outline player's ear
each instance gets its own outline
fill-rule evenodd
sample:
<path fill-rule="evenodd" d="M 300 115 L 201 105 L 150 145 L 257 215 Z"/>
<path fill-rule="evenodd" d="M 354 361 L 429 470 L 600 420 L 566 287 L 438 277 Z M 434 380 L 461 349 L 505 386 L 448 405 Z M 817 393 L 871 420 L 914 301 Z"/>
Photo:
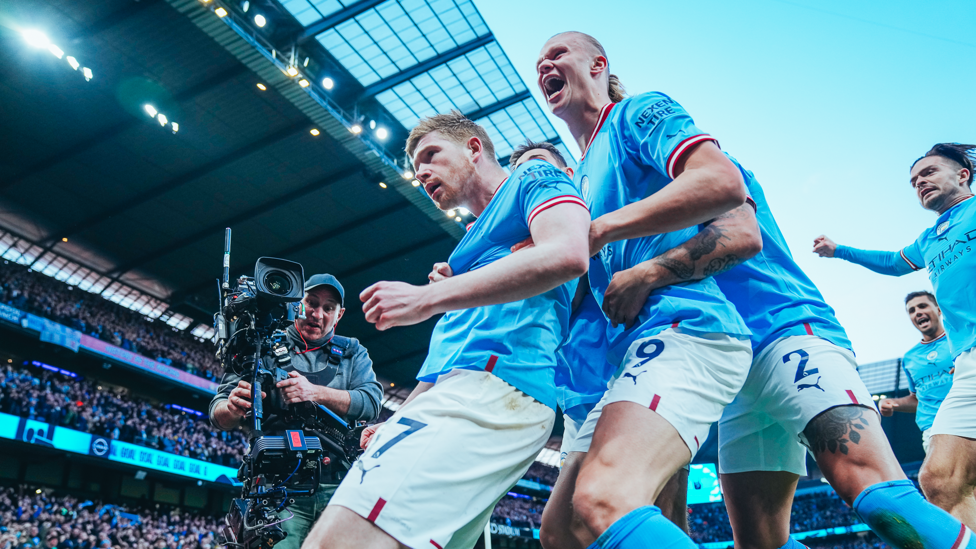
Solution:
<path fill-rule="evenodd" d="M 605 56 L 598 55 L 592 59 L 590 70 L 592 75 L 596 75 L 601 73 L 607 71 L 609 63 Z"/>
<path fill-rule="evenodd" d="M 472 160 L 476 160 L 483 152 L 483 145 L 479 138 L 475 136 L 473 136 L 468 139 L 467 146 L 471 152 L 472 156 Z"/>
<path fill-rule="evenodd" d="M 957 174 L 960 182 L 964 185 L 968 182 L 971 175 L 970 170 L 966 168 L 962 168 Z"/>
<path fill-rule="evenodd" d="M 570 167 L 566 167 L 562 169 L 571 180 L 574 176 L 574 170 Z"/>

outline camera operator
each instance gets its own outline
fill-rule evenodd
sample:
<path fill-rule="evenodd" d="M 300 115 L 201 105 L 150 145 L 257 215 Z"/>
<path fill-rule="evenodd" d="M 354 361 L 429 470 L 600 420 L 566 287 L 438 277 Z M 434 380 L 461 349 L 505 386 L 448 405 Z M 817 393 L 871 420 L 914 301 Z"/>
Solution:
<path fill-rule="evenodd" d="M 344 313 L 343 303 L 344 291 L 337 279 L 330 274 L 315 274 L 305 284 L 304 309 L 305 319 L 297 319 L 286 331 L 291 363 L 283 369 L 289 372 L 289 378 L 276 384 L 282 402 L 290 404 L 309 401 L 321 404 L 353 425 L 355 421 L 372 421 L 378 417 L 383 393 L 381 385 L 377 382 L 367 350 L 357 340 L 336 335 L 335 328 Z M 282 520 L 294 515 L 280 525 L 288 535 L 278 546 L 282 549 L 298 549 L 314 522 L 325 508 L 344 472 L 332 466 L 323 468 L 320 487 L 315 496 L 297 498 L 295 503 L 280 513 Z M 251 408 L 251 384 L 239 376 L 226 371 L 223 376 L 218 392 L 210 404 L 209 414 L 212 425 L 223 430 L 231 430 L 242 426 L 244 417 Z M 267 434 L 277 434 L 292 427 L 267 414 L 264 430 Z M 263 398 L 270 396 L 264 391 Z"/>

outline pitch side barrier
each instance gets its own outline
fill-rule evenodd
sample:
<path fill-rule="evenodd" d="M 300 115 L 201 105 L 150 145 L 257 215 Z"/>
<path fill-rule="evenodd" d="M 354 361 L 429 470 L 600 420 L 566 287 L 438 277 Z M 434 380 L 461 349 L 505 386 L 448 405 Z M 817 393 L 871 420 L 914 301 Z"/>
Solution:
<path fill-rule="evenodd" d="M 107 360 L 115 364 L 174 382 L 184 387 L 203 394 L 209 397 L 215 394 L 218 388 L 217 383 L 156 361 L 134 352 L 126 350 L 45 318 L 34 315 L 5 304 L 0 304 L 0 321 L 31 335 L 38 334 L 40 341 L 55 344 L 76 352 L 83 351 Z"/>
<path fill-rule="evenodd" d="M 0 413 L 0 438 L 12 440 L 34 445 L 93 457 L 138 468 L 162 472 L 202 481 L 235 486 L 241 486 L 237 479 L 237 469 L 161 451 L 133 444 L 86 433 L 36 420 Z"/>

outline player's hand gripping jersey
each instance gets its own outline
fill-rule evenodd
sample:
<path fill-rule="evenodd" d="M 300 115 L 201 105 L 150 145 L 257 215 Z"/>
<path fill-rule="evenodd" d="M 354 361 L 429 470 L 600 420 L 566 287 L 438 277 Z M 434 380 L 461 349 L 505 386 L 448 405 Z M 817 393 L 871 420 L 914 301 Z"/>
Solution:
<path fill-rule="evenodd" d="M 919 342 L 903 356 L 903 365 L 909 384 L 910 391 L 916 395 L 918 402 L 916 413 L 916 422 L 921 432 L 931 428 L 937 412 L 952 386 L 952 358 L 945 332 L 941 337 L 929 342 Z"/>
<path fill-rule="evenodd" d="M 697 144 L 714 139 L 697 128 L 688 114 L 679 104 L 664 94 L 651 92 L 605 106 L 584 153 L 575 178 L 594 219 L 652 195 L 673 180 L 675 166 L 679 159 Z M 671 327 L 698 334 L 723 333 L 738 337 L 748 337 L 750 332 L 739 315 L 724 297 L 713 279 L 671 285 L 652 292 L 631 329 L 610 328 L 608 360 L 617 365 L 630 345 L 639 338 L 649 336 Z M 589 275 L 592 291 L 600 304 L 613 274 L 633 267 L 685 242 L 697 232 L 696 228 L 611 243 L 599 252 L 601 270 L 592 265 Z"/>
<path fill-rule="evenodd" d="M 945 328 L 954 360 L 963 353 L 976 347 L 976 286 L 973 282 L 976 277 L 976 199 L 971 197 L 954 206 L 939 216 L 934 226 L 923 232 L 914 243 L 901 250 L 901 256 L 913 270 L 928 269 L 928 274 L 945 319 Z"/>
<path fill-rule="evenodd" d="M 571 302 L 577 283 L 572 281 L 540 295 L 520 301 L 448 312 L 437 323 L 431 338 L 429 353 L 417 377 L 421 381 L 433 382 L 440 376 L 454 369 L 484 370 L 489 372 L 551 408 L 556 408 L 556 389 L 553 381 L 557 349 L 568 332 Z M 483 267 L 510 254 L 510 248 L 530 236 L 529 226 L 536 215 L 550 207 L 569 202 L 585 207 L 573 183 L 560 171 L 548 163 L 535 160 L 523 163 L 496 191 L 484 212 L 471 226 L 449 258 L 449 263 L 455 276 Z"/>

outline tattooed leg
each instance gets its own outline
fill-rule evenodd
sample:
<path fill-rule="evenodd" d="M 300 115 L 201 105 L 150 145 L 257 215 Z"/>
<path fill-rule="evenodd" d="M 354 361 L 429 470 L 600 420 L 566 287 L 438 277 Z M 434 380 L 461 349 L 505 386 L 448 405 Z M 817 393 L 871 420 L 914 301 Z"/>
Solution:
<path fill-rule="evenodd" d="M 803 434 L 812 453 L 825 477 L 841 497 L 850 504 L 865 488 L 881 482 L 906 478 L 881 427 L 879 415 L 868 407 L 851 405 L 832 408 L 822 413 L 810 421 Z"/>

